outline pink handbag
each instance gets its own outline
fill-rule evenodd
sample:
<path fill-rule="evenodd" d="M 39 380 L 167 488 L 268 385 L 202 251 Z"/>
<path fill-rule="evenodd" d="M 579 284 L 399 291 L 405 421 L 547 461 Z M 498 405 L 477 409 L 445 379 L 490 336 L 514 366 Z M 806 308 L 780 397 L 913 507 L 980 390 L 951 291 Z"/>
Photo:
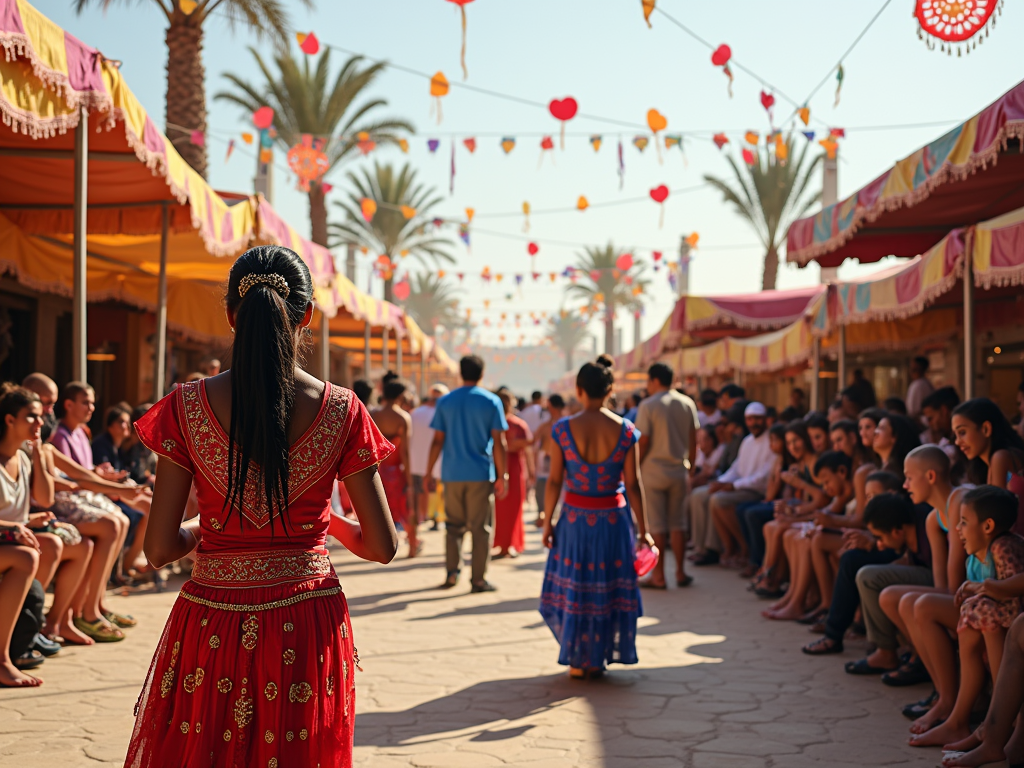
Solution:
<path fill-rule="evenodd" d="M 655 546 L 650 546 L 643 544 L 637 548 L 634 563 L 634 567 L 638 578 L 642 578 L 651 572 L 658 562 L 660 554 L 659 549 Z"/>

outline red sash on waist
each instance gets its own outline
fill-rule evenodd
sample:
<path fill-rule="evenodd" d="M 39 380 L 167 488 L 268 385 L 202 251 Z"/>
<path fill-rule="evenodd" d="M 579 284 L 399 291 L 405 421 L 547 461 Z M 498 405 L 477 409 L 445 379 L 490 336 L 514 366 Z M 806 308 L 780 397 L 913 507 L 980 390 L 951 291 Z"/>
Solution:
<path fill-rule="evenodd" d="M 626 500 L 624 494 L 619 493 L 612 496 L 588 496 L 566 491 L 564 498 L 564 502 L 571 506 L 586 509 L 596 510 L 621 508 L 626 506 Z"/>

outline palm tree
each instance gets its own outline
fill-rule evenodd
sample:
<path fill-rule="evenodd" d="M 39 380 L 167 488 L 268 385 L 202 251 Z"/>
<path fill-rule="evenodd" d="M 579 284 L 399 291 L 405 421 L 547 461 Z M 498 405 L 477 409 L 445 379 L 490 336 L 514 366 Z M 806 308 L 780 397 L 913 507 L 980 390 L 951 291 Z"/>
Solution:
<path fill-rule="evenodd" d="M 242 106 L 248 114 L 263 106 L 273 108 L 277 144 L 286 150 L 300 143 L 304 134 L 326 140 L 328 171 L 358 152 L 359 134 L 364 133 L 378 146 L 399 143 L 402 132 L 412 132 L 413 128 L 407 121 L 395 119 L 368 121 L 368 114 L 388 104 L 384 99 L 371 99 L 354 104 L 387 65 L 381 61 L 360 70 L 361 57 L 355 56 L 348 59 L 332 84 L 330 73 L 330 48 L 318 57 L 315 67 L 311 67 L 309 55 L 300 64 L 287 49 L 280 50 L 274 58 L 276 73 L 272 71 L 256 50 L 249 48 L 263 76 L 263 81 L 258 87 L 229 72 L 223 75 L 235 88 L 217 93 L 215 98 Z M 322 177 L 308 186 L 312 241 L 326 246 L 328 236 L 325 194 Z"/>
<path fill-rule="evenodd" d="M 443 326 L 447 329 L 453 330 L 461 325 L 462 319 L 458 312 L 459 298 L 451 283 L 430 273 L 422 273 L 411 276 L 411 294 L 402 304 L 405 310 L 428 335 L 435 336 L 438 325 Z"/>
<path fill-rule="evenodd" d="M 375 163 L 373 171 L 364 168 L 361 175 L 349 171 L 347 175 L 351 188 L 347 199 L 334 203 L 345 215 L 345 220 L 330 224 L 332 246 L 342 243 L 353 243 L 379 255 L 386 256 L 393 264 L 399 257 L 412 256 L 423 264 L 455 263 L 448 249 L 452 242 L 436 234 L 430 213 L 442 200 L 434 189 L 417 182 L 415 171 L 406 163 L 396 175 L 392 166 Z M 362 212 L 363 199 L 373 200 L 377 208 L 368 221 Z M 384 299 L 392 301 L 393 277 L 385 274 Z"/>
<path fill-rule="evenodd" d="M 261 37 L 269 37 L 279 42 L 286 40 L 290 32 L 290 24 L 281 0 L 198 0 L 192 13 L 185 13 L 178 0 L 152 0 L 166 16 L 169 25 L 165 37 L 168 50 L 167 67 L 167 86 L 165 104 L 166 132 L 183 158 L 203 177 L 207 176 L 208 165 L 205 145 L 193 144 L 190 140 L 193 130 L 207 134 L 207 117 L 204 69 L 202 55 L 205 22 L 216 10 L 226 16 L 231 27 L 241 24 Z M 89 5 L 101 5 L 104 12 L 115 0 L 75 0 L 75 11 L 80 13 Z M 313 6 L 312 0 L 300 0 L 308 9 Z"/>
<path fill-rule="evenodd" d="M 756 161 L 743 171 L 731 156 L 726 156 L 738 186 L 738 190 L 725 181 L 709 175 L 704 176 L 705 181 L 722 192 L 725 201 L 734 205 L 737 213 L 749 222 L 766 250 L 762 283 L 762 290 L 775 289 L 779 262 L 779 248 L 791 223 L 805 215 L 821 198 L 820 190 L 805 197 L 805 193 L 816 168 L 823 158 L 818 154 L 805 169 L 804 163 L 810 141 L 804 143 L 795 162 L 780 161 L 777 155 L 766 146 L 758 148 L 755 157 Z M 792 136 L 786 142 L 786 158 L 794 157 Z"/>
<path fill-rule="evenodd" d="M 579 315 L 571 311 L 562 310 L 550 319 L 548 337 L 551 341 L 563 354 L 565 358 L 567 372 L 571 372 L 574 368 L 573 357 L 575 351 L 590 335 L 587 329 L 588 324 L 586 320 Z"/>
<path fill-rule="evenodd" d="M 638 299 L 633 292 L 634 288 L 644 289 L 651 283 L 646 277 L 646 266 L 641 260 L 634 260 L 629 270 L 620 270 L 617 265 L 619 258 L 629 252 L 609 244 L 604 247 L 589 246 L 577 257 L 576 274 L 582 273 L 582 279 L 567 286 L 566 295 L 572 298 L 583 298 L 589 305 L 604 304 L 605 352 L 614 354 L 614 322 L 617 309 L 621 307 L 632 307 Z"/>

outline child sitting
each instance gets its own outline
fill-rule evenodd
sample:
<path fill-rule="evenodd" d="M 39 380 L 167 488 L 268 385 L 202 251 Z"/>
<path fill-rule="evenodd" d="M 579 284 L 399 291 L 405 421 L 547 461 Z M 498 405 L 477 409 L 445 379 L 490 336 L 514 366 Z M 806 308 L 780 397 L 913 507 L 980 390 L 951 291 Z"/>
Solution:
<path fill-rule="evenodd" d="M 912 746 L 939 746 L 970 737 L 969 720 L 972 709 L 985 684 L 983 653 L 987 653 L 992 679 L 997 678 L 1002 657 L 1007 630 L 1021 612 L 1021 592 L 1007 593 L 1000 589 L 1003 582 L 1024 572 L 1024 539 L 1011 531 L 1017 519 L 1018 499 L 1012 492 L 992 486 L 981 486 L 970 491 L 964 496 L 957 528 L 967 553 L 967 580 L 960 588 L 955 597 L 959 610 L 958 634 L 961 671 L 960 688 L 952 711 L 946 721 L 909 741 Z"/>
<path fill-rule="evenodd" d="M 825 620 L 831 599 L 836 569 L 838 565 L 838 553 L 843 543 L 843 530 L 850 526 L 851 515 L 855 507 L 853 476 L 853 459 L 842 450 L 831 450 L 821 455 L 815 465 L 815 475 L 825 494 L 832 499 L 830 506 L 816 513 L 814 519 L 816 527 L 810 538 L 811 563 L 820 596 L 818 608 L 800 619 L 801 623 L 815 625 Z"/>

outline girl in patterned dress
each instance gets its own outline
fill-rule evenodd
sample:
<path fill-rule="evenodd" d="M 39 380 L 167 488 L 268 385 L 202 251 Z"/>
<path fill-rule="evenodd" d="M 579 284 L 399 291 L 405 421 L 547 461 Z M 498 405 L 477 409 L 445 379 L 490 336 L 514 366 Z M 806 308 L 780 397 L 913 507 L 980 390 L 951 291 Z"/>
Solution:
<path fill-rule="evenodd" d="M 960 618 L 957 628 L 961 669 L 959 692 L 952 712 L 944 722 L 910 741 L 913 746 L 943 745 L 970 736 L 969 720 L 972 709 L 985 684 L 984 654 L 988 655 L 991 678 L 996 679 L 1000 667 L 1007 631 L 1022 609 L 1021 590 L 1004 590 L 1007 581 L 1024 572 L 1024 539 L 1011 530 L 1017 518 L 1018 499 L 1012 492 L 992 486 L 981 486 L 966 493 L 962 501 L 959 521 L 956 527 L 967 553 L 967 579 L 957 592 L 955 602 L 959 606 Z"/>
<path fill-rule="evenodd" d="M 136 707 L 136 722 L 125 763 L 128 768 L 345 768 L 352 764 L 356 655 L 345 598 L 325 547 L 334 483 L 343 479 L 359 521 L 335 518 L 333 527 L 352 554 L 387 564 L 396 552 L 397 538 L 376 466 L 393 451 L 353 392 L 315 379 L 298 366 L 297 349 L 313 314 L 311 277 L 298 255 L 281 247 L 258 247 L 245 252 L 230 270 L 226 301 L 228 321 L 235 335 L 230 371 L 183 385 L 157 403 L 135 426 L 141 441 L 159 456 L 156 486 L 144 548 L 147 558 L 158 568 L 196 550 L 194 570 L 172 609 Z M 193 483 L 198 501 L 199 517 L 182 522 Z"/>
<path fill-rule="evenodd" d="M 636 644 L 637 620 L 642 610 L 634 562 L 637 542 L 653 543 L 646 532 L 637 443 L 640 433 L 633 424 L 603 407 L 614 382 L 610 358 L 603 356 L 595 363 L 586 363 L 577 376 L 577 395 L 585 406 L 580 414 L 560 420 L 553 426 L 553 437 L 560 450 L 551 451 L 551 471 L 545 492 L 544 543 L 550 550 L 543 583 L 540 612 L 560 645 L 559 663 L 570 667 L 570 677 L 581 678 L 601 675 L 607 663 L 637 664 Z M 564 480 L 565 492 L 557 525 L 551 524 Z"/>

